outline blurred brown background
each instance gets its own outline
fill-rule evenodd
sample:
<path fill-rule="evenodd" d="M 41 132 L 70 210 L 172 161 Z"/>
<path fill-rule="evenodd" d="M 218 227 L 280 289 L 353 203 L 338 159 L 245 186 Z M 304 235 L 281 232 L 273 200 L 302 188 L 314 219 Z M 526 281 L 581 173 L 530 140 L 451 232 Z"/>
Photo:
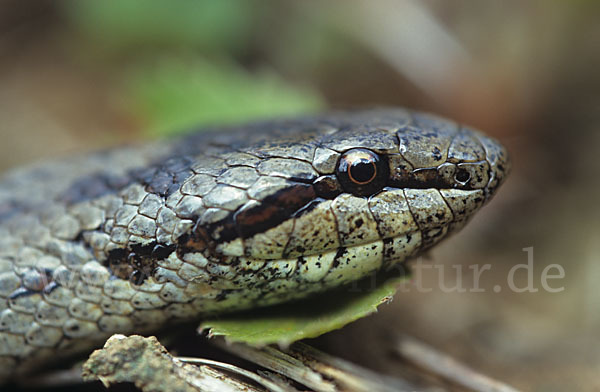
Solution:
<path fill-rule="evenodd" d="M 98 2 L 13 0 L 0 2 L 0 170 L 42 158 L 160 136 L 204 123 L 233 122 L 252 118 L 369 105 L 401 105 L 438 113 L 484 130 L 510 147 L 514 171 L 501 192 L 462 233 L 434 250 L 426 266 L 445 266 L 440 279 L 440 269 L 418 266 L 427 293 L 408 287 L 378 313 L 319 339 L 315 344 L 349 360 L 394 375 L 404 371 L 393 350 L 399 335 L 413 335 L 484 373 L 528 391 L 600 391 L 600 209 L 600 157 L 600 3 L 593 1 L 522 1 L 518 0 L 452 1 L 347 0 L 341 1 L 140 1 Z M 534 247 L 534 292 L 516 293 L 508 288 L 507 277 L 512 266 L 527 263 L 526 247 Z M 551 263 L 563 266 L 565 278 L 551 281 L 551 286 L 565 289 L 552 294 L 541 287 L 542 270 Z M 479 283 L 484 292 L 469 292 L 474 277 L 468 265 L 493 265 Z M 460 278 L 467 292 L 444 290 L 437 279 L 452 289 Z M 519 288 L 528 283 L 523 269 L 515 274 Z"/>

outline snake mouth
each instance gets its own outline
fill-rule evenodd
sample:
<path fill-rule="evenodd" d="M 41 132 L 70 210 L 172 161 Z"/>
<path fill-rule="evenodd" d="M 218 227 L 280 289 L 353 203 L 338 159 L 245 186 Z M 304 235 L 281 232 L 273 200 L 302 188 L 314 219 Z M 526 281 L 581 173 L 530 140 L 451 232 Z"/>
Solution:
<path fill-rule="evenodd" d="M 232 266 L 235 270 L 228 269 L 209 264 L 208 269 L 215 274 L 209 285 L 197 285 L 198 295 L 216 294 L 216 301 L 203 303 L 204 311 L 219 310 L 226 304 L 228 310 L 237 310 L 258 306 L 267 306 L 304 298 L 329 290 L 339 288 L 384 271 L 392 273 L 406 272 L 406 268 L 401 267 L 394 271 L 404 260 L 417 254 L 420 250 L 420 233 L 408 233 L 392 238 L 328 250 L 320 253 L 293 258 L 274 260 L 266 260 L 241 257 L 238 263 Z"/>
<path fill-rule="evenodd" d="M 287 292 L 290 284 L 296 286 L 297 290 L 291 290 L 302 296 L 314 289 L 320 291 L 324 288 L 334 288 L 361 279 L 380 270 L 389 270 L 395 265 L 419 253 L 421 249 L 422 237 L 420 232 L 410 232 L 392 238 L 326 250 L 319 253 L 296 257 L 274 260 L 269 260 L 241 257 L 235 267 L 237 270 L 232 280 L 225 277 L 223 283 L 229 289 L 244 290 L 248 284 L 271 295 L 277 294 L 277 284 L 285 282 Z M 214 286 L 219 286 L 219 282 L 214 282 Z"/>
<path fill-rule="evenodd" d="M 220 242 L 213 241 L 212 246 L 208 246 L 208 234 L 204 232 L 201 239 L 190 235 L 182 246 L 190 251 L 201 251 L 218 258 L 232 259 L 242 257 L 259 262 L 307 258 L 322 254 L 334 254 L 344 249 L 381 243 L 387 264 L 412 255 L 414 249 L 426 249 L 464 225 L 468 220 L 484 203 L 484 190 L 434 189 L 397 189 L 389 187 L 368 198 L 346 194 L 342 194 L 332 200 L 315 200 L 306 208 L 292 215 L 286 220 L 253 235 L 245 237 L 240 236 Z"/>

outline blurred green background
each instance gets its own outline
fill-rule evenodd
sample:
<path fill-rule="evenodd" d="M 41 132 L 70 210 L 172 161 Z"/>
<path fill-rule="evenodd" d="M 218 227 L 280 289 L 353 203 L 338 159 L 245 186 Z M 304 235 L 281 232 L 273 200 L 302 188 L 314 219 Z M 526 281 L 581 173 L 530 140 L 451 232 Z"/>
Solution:
<path fill-rule="evenodd" d="M 528 391 L 600 390 L 600 208 L 600 160 L 600 3 L 594 1 L 444 0 L 244 1 L 31 1 L 0 1 L 0 170 L 48 157 L 159 137 L 205 125 L 342 108 L 381 105 L 400 105 L 435 112 L 484 130 L 510 147 L 515 169 L 499 195 L 462 233 L 432 252 L 432 265 L 463 266 L 492 263 L 494 270 L 482 280 L 483 293 L 443 292 L 438 279 L 451 288 L 460 276 L 450 273 L 440 278 L 435 269 L 422 268 L 422 275 L 434 290 L 426 293 L 408 290 L 375 315 L 312 342 L 334 354 L 394 376 L 406 372 L 393 347 L 402 333 L 416 336 L 484 373 Z M 523 248 L 534 246 L 536 284 L 546 265 L 559 264 L 566 270 L 563 292 L 514 293 L 506 289 L 505 278 L 512 265 L 528 262 Z M 465 272 L 463 282 L 473 278 Z M 505 290 L 493 291 L 498 283 Z"/>

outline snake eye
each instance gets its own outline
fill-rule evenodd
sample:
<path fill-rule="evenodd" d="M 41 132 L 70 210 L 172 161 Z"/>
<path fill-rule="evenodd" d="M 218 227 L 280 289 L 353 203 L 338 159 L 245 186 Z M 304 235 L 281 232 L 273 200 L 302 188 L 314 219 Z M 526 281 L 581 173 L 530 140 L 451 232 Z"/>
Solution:
<path fill-rule="evenodd" d="M 372 151 L 365 149 L 353 149 L 346 152 L 341 156 L 337 169 L 337 175 L 341 185 L 346 191 L 354 194 L 363 196 L 372 194 L 382 189 L 386 182 L 389 174 L 389 169 L 387 163 L 377 154 Z"/>

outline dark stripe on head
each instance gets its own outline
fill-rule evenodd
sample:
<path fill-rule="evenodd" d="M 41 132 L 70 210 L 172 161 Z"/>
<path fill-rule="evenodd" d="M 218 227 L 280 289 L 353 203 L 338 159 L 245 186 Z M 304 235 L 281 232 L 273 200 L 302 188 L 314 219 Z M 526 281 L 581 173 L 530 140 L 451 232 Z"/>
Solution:
<path fill-rule="evenodd" d="M 189 156 L 180 156 L 158 161 L 148 167 L 131 169 L 124 176 L 118 176 L 111 173 L 97 172 L 75 180 L 59 198 L 69 205 L 94 199 L 109 194 L 113 194 L 134 183 L 139 183 L 144 186 L 147 192 L 166 198 L 180 188 L 185 180 L 193 174 L 191 168 L 195 160 Z M 0 218 L 2 212 L 0 209 Z"/>
<path fill-rule="evenodd" d="M 22 297 L 26 297 L 37 293 L 36 291 L 30 290 L 24 287 L 19 287 L 8 296 L 9 301 L 13 301 L 17 299 Z"/>
<path fill-rule="evenodd" d="M 263 200 L 260 204 L 247 209 L 243 208 L 236 212 L 234 217 L 239 233 L 242 238 L 247 238 L 276 226 L 288 219 L 297 211 L 313 200 L 316 196 L 314 189 L 312 185 L 299 183 L 279 191 Z"/>
<path fill-rule="evenodd" d="M 131 173 L 134 178 L 146 187 L 146 191 L 166 198 L 180 188 L 185 180 L 190 177 L 193 173 L 191 169 L 194 159 L 188 156 L 181 156 L 179 157 L 173 157 L 145 169 L 137 170 Z"/>
<path fill-rule="evenodd" d="M 134 284 L 140 284 L 145 279 L 152 274 L 157 265 L 157 261 L 166 259 L 175 250 L 176 246 L 161 244 L 154 241 L 146 245 L 138 244 L 130 244 L 125 248 L 121 248 L 113 249 L 108 252 L 108 257 L 104 264 L 111 269 L 114 275 L 122 279 L 132 279 Z"/>
<path fill-rule="evenodd" d="M 206 250 L 212 253 L 217 244 L 231 241 L 237 238 L 248 238 L 273 228 L 297 214 L 313 208 L 324 199 L 317 197 L 313 186 L 301 183 L 296 183 L 286 188 L 282 189 L 267 197 L 259 203 L 257 202 L 250 203 L 236 211 L 229 214 L 226 218 L 211 224 L 203 224 L 198 220 L 191 233 L 180 236 L 177 241 L 180 256 L 188 252 L 202 252 Z"/>

